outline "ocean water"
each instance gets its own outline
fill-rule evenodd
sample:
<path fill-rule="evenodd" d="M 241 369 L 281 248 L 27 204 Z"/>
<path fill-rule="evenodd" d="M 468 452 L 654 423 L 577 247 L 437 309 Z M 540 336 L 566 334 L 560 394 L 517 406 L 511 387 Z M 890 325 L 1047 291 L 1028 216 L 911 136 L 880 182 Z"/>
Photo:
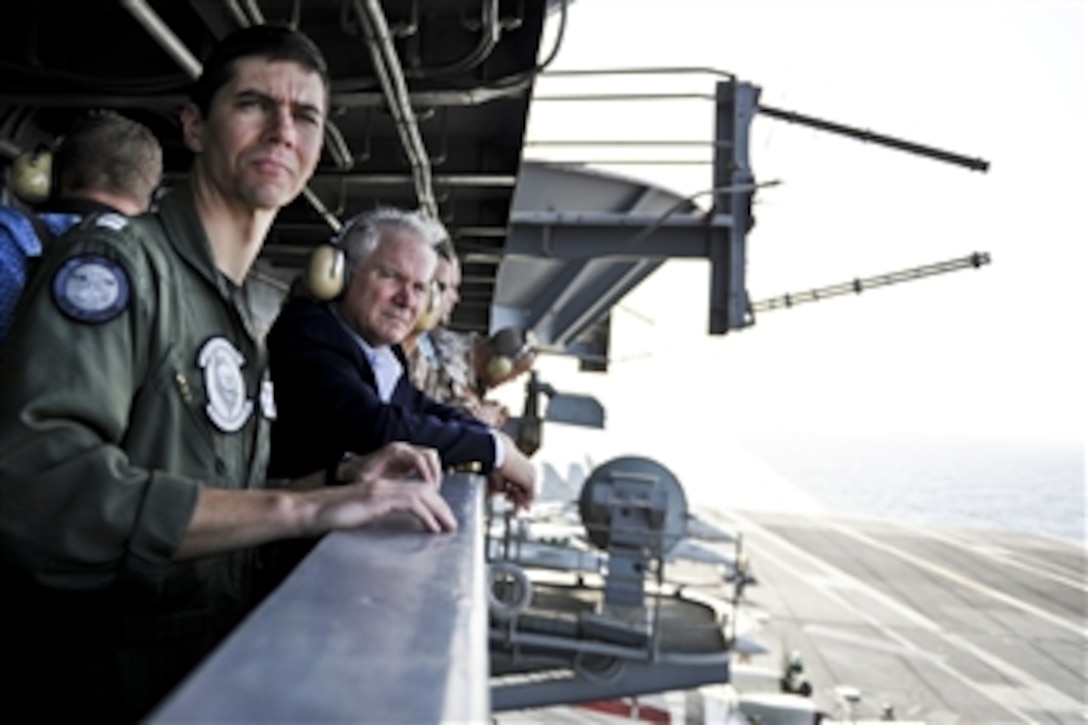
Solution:
<path fill-rule="evenodd" d="M 905 434 L 773 432 L 745 433 L 741 438 L 741 446 L 829 512 L 879 517 L 919 523 L 1009 530 L 1070 539 L 1087 545 L 1084 442 Z"/>

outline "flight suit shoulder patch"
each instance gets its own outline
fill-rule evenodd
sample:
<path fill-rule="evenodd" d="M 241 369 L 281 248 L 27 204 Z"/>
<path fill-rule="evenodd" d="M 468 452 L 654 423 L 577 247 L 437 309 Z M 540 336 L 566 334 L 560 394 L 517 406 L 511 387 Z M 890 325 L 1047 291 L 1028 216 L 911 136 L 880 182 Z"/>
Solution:
<path fill-rule="evenodd" d="M 93 222 L 94 226 L 110 229 L 114 231 L 119 231 L 125 228 L 129 222 L 128 218 L 118 213 L 111 212 L 107 212 L 95 216 Z"/>
<path fill-rule="evenodd" d="M 55 303 L 62 313 L 76 321 L 95 324 L 106 322 L 118 316 L 128 305 L 131 293 L 131 283 L 125 269 L 115 261 L 101 254 L 85 253 L 68 258 L 55 272 L 52 282 L 52 295 Z"/>

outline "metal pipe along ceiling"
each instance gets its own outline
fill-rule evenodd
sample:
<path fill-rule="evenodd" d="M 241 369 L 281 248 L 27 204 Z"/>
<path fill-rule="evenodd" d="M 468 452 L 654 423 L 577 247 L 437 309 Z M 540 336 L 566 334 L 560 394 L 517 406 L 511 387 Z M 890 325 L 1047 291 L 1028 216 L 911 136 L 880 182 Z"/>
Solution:
<path fill-rule="evenodd" d="M 378 0 L 354 0 L 353 5 L 360 23 L 366 35 L 374 67 L 396 125 L 399 137 L 410 164 L 420 207 L 423 213 L 433 218 L 438 216 L 437 203 L 434 196 L 430 160 L 419 130 L 418 122 L 411 104 L 402 68 L 393 47 L 391 34 L 382 9 Z"/>
<path fill-rule="evenodd" d="M 406 76 L 413 78 L 423 78 L 451 74 L 474 69 L 484 62 L 491 54 L 501 38 L 502 24 L 499 15 L 499 0 L 483 0 L 481 7 L 480 38 L 475 48 L 466 56 L 446 66 L 440 67 L 415 69 L 406 71 Z"/>
<path fill-rule="evenodd" d="M 198 77 L 202 69 L 202 64 L 188 49 L 169 27 L 144 0 L 121 0 L 121 3 L 160 45 L 184 70 L 192 78 Z"/>

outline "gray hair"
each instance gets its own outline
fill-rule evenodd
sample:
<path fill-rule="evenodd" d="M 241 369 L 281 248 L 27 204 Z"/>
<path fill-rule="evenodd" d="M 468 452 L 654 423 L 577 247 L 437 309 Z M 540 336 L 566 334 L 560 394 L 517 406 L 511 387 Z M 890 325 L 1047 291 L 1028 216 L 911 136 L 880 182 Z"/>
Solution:
<path fill-rule="evenodd" d="M 343 250 L 345 261 L 345 279 L 349 280 L 358 268 L 377 248 L 383 234 L 387 232 L 405 232 L 416 236 L 424 243 L 433 248 L 438 240 L 436 228 L 442 228 L 439 223 L 424 216 L 418 212 L 409 211 L 393 207 L 380 207 L 359 214 L 348 221 L 336 238 L 336 244 Z"/>
<path fill-rule="evenodd" d="M 438 250 L 448 246 L 452 248 L 452 242 L 448 231 L 443 223 L 436 218 L 420 215 L 424 223 L 428 228 L 427 242 Z"/>

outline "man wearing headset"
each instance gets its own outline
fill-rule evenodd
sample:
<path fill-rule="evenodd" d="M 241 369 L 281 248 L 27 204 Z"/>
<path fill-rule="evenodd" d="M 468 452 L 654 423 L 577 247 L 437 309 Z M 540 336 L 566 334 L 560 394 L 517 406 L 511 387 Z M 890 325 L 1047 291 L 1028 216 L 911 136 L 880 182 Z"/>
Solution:
<path fill-rule="evenodd" d="M 435 453 L 401 443 L 341 464 L 336 473 L 347 485 L 325 488 L 323 472 L 271 485 L 265 474 L 273 400 L 245 280 L 278 211 L 298 195 L 317 165 L 329 103 L 329 80 L 324 60 L 314 43 L 298 32 L 274 26 L 253 26 L 226 36 L 213 51 L 181 114 L 184 141 L 194 156 L 188 181 L 166 194 L 156 213 L 133 218 L 107 214 L 87 218 L 58 245 L 49 245 L 29 286 L 21 320 L 0 352 L 0 578 L 0 636 L 6 661 L 4 711 L 11 721 L 130 721 L 142 718 L 255 604 L 255 547 L 268 542 L 359 526 L 393 509 L 410 510 L 433 532 L 454 529 L 456 520 L 436 489 L 440 471 Z M 420 476 L 416 484 L 399 480 L 407 468 Z"/>
<path fill-rule="evenodd" d="M 145 126 L 111 111 L 95 111 L 78 119 L 62 140 L 54 155 L 46 151 L 25 153 L 12 164 L 12 184 L 15 195 L 28 204 L 43 204 L 40 212 L 27 214 L 13 207 L 0 207 L 0 345 L 5 340 L 14 320 L 16 303 L 29 275 L 30 263 L 41 255 L 43 246 L 66 231 L 88 214 L 109 212 L 131 216 L 147 212 L 162 175 L 162 149 L 156 137 Z"/>
<path fill-rule="evenodd" d="M 411 384 L 401 343 L 414 329 L 423 310 L 438 259 L 432 243 L 433 223 L 414 213 L 384 207 L 358 216 L 349 223 L 339 237 L 329 271 L 343 269 L 343 277 L 328 289 L 316 290 L 327 276 L 324 269 L 313 270 L 319 283 L 309 283 L 316 295 L 297 294 L 288 299 L 267 336 L 271 370 L 276 391 L 277 419 L 274 424 L 271 469 L 276 476 L 293 476 L 320 466 L 332 470 L 345 452 L 363 454 L 396 439 L 436 449 L 444 466 L 476 464 L 491 477 L 492 489 L 504 492 L 516 507 L 528 507 L 536 493 L 536 472 L 507 435 L 485 425 L 464 412 L 436 402 Z"/>

